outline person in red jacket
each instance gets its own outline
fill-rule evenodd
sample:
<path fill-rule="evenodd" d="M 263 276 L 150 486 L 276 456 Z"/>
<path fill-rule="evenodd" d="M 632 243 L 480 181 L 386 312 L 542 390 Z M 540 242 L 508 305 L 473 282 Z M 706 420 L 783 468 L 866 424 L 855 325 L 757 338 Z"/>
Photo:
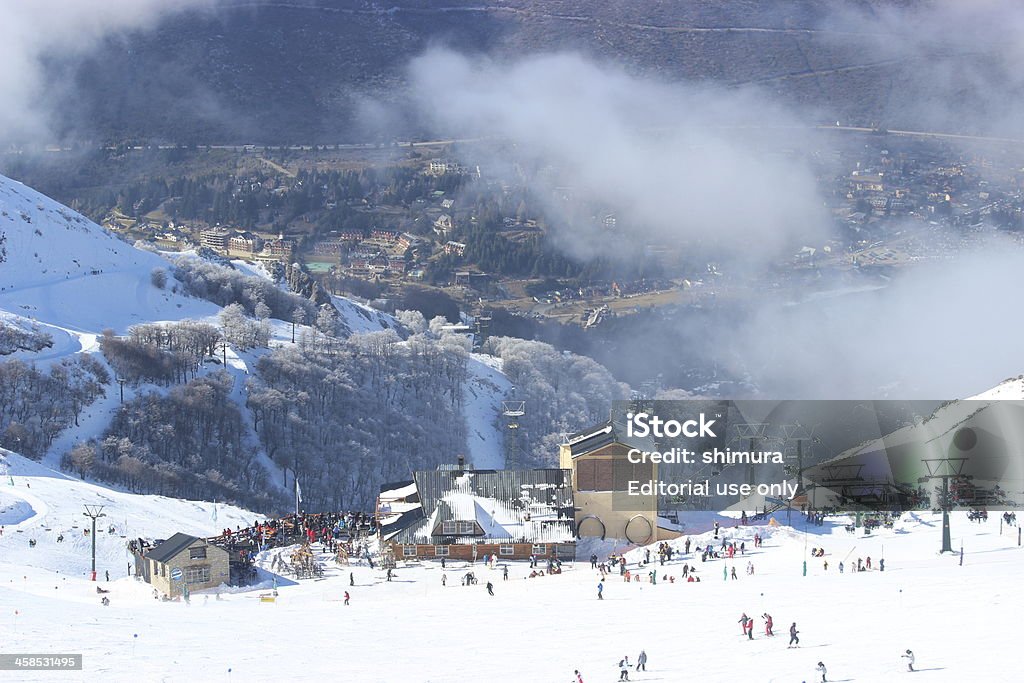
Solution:
<path fill-rule="evenodd" d="M 765 621 L 765 636 L 773 636 L 773 619 L 771 615 L 767 613 L 763 613 L 763 617 Z"/>
<path fill-rule="evenodd" d="M 350 594 L 346 591 L 344 594 L 344 605 L 348 607 L 350 599 Z"/>

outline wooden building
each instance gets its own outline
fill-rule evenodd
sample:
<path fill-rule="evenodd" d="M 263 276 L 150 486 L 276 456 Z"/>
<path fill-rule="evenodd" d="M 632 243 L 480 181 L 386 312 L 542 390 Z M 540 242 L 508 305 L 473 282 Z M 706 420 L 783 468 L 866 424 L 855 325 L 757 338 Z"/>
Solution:
<path fill-rule="evenodd" d="M 412 481 L 382 486 L 377 508 L 382 547 L 389 547 L 396 560 L 451 558 L 470 561 L 496 555 L 499 559 L 526 559 L 533 555 L 543 558 L 573 559 L 575 555 L 575 530 L 570 472 L 560 469 L 518 470 L 466 470 L 461 465 L 416 472 Z"/>

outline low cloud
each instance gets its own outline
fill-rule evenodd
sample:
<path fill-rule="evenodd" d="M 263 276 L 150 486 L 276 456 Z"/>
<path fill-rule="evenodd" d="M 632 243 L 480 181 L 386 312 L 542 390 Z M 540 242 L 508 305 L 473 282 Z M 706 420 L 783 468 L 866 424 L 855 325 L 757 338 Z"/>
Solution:
<path fill-rule="evenodd" d="M 618 214 L 625 241 L 714 246 L 741 260 L 764 266 L 801 239 L 810 244 L 827 237 L 831 223 L 804 155 L 775 153 L 780 149 L 807 150 L 807 122 L 815 117 L 792 111 L 761 91 L 655 82 L 573 54 L 551 54 L 504 62 L 434 49 L 411 64 L 411 82 L 420 110 L 428 115 L 437 133 L 459 137 L 494 136 L 508 141 L 509 156 L 535 167 L 555 168 L 553 184 L 564 183 L 575 200 L 608 206 Z M 939 263 L 917 265 L 899 272 L 885 289 L 797 305 L 783 303 L 795 293 L 783 291 L 721 329 L 694 331 L 678 320 L 679 334 L 666 336 L 706 347 L 698 356 L 735 360 L 731 373 L 749 377 L 764 394 L 779 398 L 946 398 L 976 393 L 1023 369 L 1018 343 L 1024 328 L 1011 306 L 1024 266 L 1024 254 L 1016 243 L 994 237 L 987 246 Z M 599 229 L 573 223 L 555 199 L 546 205 L 558 243 L 573 256 L 632 254 Z M 1016 103 L 1000 105 L 993 92 L 987 129 L 995 129 L 1012 118 Z M 941 76 L 949 61 L 930 70 L 938 97 L 955 97 L 956 84 Z M 935 32 L 915 43 L 891 48 L 895 54 L 924 54 L 941 39 Z M 969 37 L 958 41 L 949 55 L 961 55 L 973 42 L 984 40 L 983 21 L 975 20 Z M 1023 47 L 994 50 L 1008 70 Z M 889 20 L 886 13 L 862 24 L 862 28 L 879 28 Z M 940 2 L 945 20 L 954 21 L 961 11 Z M 893 9 L 897 29 L 910 17 Z M 1013 28 L 1000 27 L 998 35 L 1007 39 Z M 537 193 L 558 196 L 550 186 Z M 935 124 L 949 121 L 936 112 Z M 978 75 L 977 88 L 989 82 Z"/>
<path fill-rule="evenodd" d="M 1019 341 L 1024 335 L 1024 323 L 1017 311 L 1017 295 L 1024 266 L 1024 251 L 1011 239 L 992 237 L 986 245 L 952 258 L 904 270 L 887 288 L 791 306 L 767 306 L 724 335 L 743 364 L 733 370 L 749 372 L 754 383 L 773 398 L 850 398 L 944 399 L 974 395 L 1024 370 Z"/>
<path fill-rule="evenodd" d="M 85 54 L 97 48 L 103 39 L 117 32 L 152 28 L 162 17 L 170 13 L 214 4 L 215 0 L 28 0 L 4 4 L 0 21 L 0 130 L 4 139 L 46 141 L 50 139 L 52 114 L 48 102 L 52 102 L 51 91 L 68 85 L 46 82 L 45 63 Z"/>
<path fill-rule="evenodd" d="M 679 244 L 759 254 L 766 260 L 794 243 L 822 235 L 826 219 L 811 170 L 796 157 L 778 153 L 798 118 L 757 91 L 692 84 L 668 84 L 632 76 L 616 66 L 598 63 L 575 54 L 548 54 L 504 62 L 435 48 L 413 62 L 409 71 L 413 97 L 437 134 L 461 137 L 491 136 L 509 141 L 511 157 L 525 166 L 552 170 L 533 190 L 544 203 L 555 238 L 572 255 L 584 258 L 616 251 L 607 247 L 615 238 L 590 225 L 572 220 L 563 196 L 570 195 L 573 203 L 603 206 L 617 214 L 619 238 L 629 243 Z"/>

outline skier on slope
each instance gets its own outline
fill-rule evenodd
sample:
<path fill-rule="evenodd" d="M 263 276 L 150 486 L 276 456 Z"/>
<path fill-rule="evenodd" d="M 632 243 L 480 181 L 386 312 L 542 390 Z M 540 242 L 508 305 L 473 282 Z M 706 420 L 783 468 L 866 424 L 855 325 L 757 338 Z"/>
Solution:
<path fill-rule="evenodd" d="M 914 670 L 913 666 L 915 661 L 915 657 L 913 652 L 908 648 L 901 657 L 908 659 L 908 671 L 913 672 Z"/>
<path fill-rule="evenodd" d="M 821 672 L 821 679 L 822 683 L 826 683 L 826 675 L 827 671 L 825 666 L 823 662 L 819 661 L 817 664 L 816 670 Z"/>
<path fill-rule="evenodd" d="M 741 630 L 744 635 L 746 634 L 747 627 L 746 625 L 749 617 L 744 612 L 738 621 L 741 625 Z"/>
<path fill-rule="evenodd" d="M 773 636 L 773 619 L 771 615 L 765 612 L 762 616 L 765 621 L 765 636 Z"/>
<path fill-rule="evenodd" d="M 572 682 L 575 683 L 584 683 L 581 675 L 579 671 L 580 670 L 574 670 L 575 678 L 576 679 Z"/>
<path fill-rule="evenodd" d="M 791 636 L 788 647 L 799 646 L 799 642 L 798 633 L 796 622 L 793 622 L 789 630 L 790 636 Z"/>
<path fill-rule="evenodd" d="M 597 595 L 599 600 L 603 600 L 603 580 L 598 582 L 597 589 Z"/>
<path fill-rule="evenodd" d="M 641 650 L 641 651 L 637 659 L 636 670 L 641 672 L 641 670 L 646 671 L 646 667 L 647 657 L 645 650 Z"/>
<path fill-rule="evenodd" d="M 350 596 L 349 592 L 345 591 L 344 594 L 344 605 L 347 606 L 350 604 Z"/>
<path fill-rule="evenodd" d="M 491 582 L 487 582 L 486 586 L 488 594 L 493 597 L 494 595 L 493 585 Z"/>

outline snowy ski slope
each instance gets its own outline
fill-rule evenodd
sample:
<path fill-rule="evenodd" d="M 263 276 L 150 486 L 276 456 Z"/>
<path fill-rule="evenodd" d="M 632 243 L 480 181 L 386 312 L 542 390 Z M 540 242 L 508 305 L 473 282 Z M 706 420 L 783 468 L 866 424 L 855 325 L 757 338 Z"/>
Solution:
<path fill-rule="evenodd" d="M 250 512 L 218 506 L 214 523 L 213 505 L 112 492 L 49 472 L 16 456 L 5 455 L 15 483 L 0 484 L 0 519 L 7 522 L 0 544 L 0 626 L 4 634 L 3 652 L 84 653 L 84 671 L 55 674 L 0 674 L 1 681 L 301 681 L 346 680 L 414 683 L 475 681 L 568 683 L 577 668 L 587 683 L 617 680 L 617 660 L 647 650 L 648 672 L 630 672 L 633 681 L 786 682 L 816 681 L 815 663 L 825 661 L 831 681 L 992 681 L 1018 681 L 1013 622 L 1024 595 L 1019 578 L 1024 558 L 1015 527 L 1001 529 L 997 515 L 979 526 L 958 513 L 953 520 L 954 547 L 964 546 L 964 558 L 938 555 L 941 522 L 933 513 L 908 514 L 890 530 L 850 534 L 844 528 L 848 518 L 829 519 L 825 527 L 805 527 L 797 514 L 792 527 L 733 527 L 735 519 L 721 517 L 727 538 L 746 544 L 746 555 L 703 563 L 694 553 L 681 559 L 696 567 L 701 583 L 682 583 L 680 560 L 638 569 L 644 549 L 631 550 L 629 570 L 641 573 L 644 581 L 625 584 L 616 573 L 607 578 L 603 601 L 596 600 L 597 571 L 580 561 L 560 575 L 529 578 L 527 563 L 512 563 L 508 582 L 498 569 L 472 568 L 481 583 L 466 588 L 459 583 L 466 566 L 452 561 L 444 571 L 436 562 L 399 563 L 393 582 L 363 561 L 339 568 L 324 555 L 325 579 L 297 581 L 280 576 L 277 603 L 260 602 L 270 586 L 220 596 L 195 594 L 190 604 L 155 602 L 148 587 L 126 576 L 123 528 L 131 535 L 166 536 L 176 530 L 199 534 L 256 519 Z M 102 607 L 88 578 L 88 542 L 81 534 L 81 505 L 94 502 L 108 505 L 117 534 L 98 533 L 100 579 L 109 568 L 111 606 Z M 753 642 L 742 636 L 736 620 L 745 612 L 757 621 Z M 918 673 L 908 674 L 900 654 L 909 647 L 916 653 Z M 800 632 L 800 648 L 788 649 L 786 631 L 794 620 Z M 776 637 L 764 637 L 761 613 L 774 616 Z M 870 555 L 875 569 L 855 574 L 849 566 Z M 261 557 L 262 578 L 270 580 L 271 552 Z M 716 543 L 709 531 L 690 537 L 694 543 Z M 723 569 L 736 565 L 738 580 L 723 580 Z M 825 558 L 810 558 L 811 547 L 825 547 Z M 766 537 L 762 548 L 752 548 L 755 531 Z M 657 568 L 658 584 L 648 583 L 647 571 Z M 496 586 L 494 598 L 484 590 L 488 580 Z M 345 590 L 353 597 L 348 608 L 341 603 Z M 755 565 L 754 576 L 745 574 L 748 560 Z M 876 571 L 883 556 L 887 570 Z"/>

